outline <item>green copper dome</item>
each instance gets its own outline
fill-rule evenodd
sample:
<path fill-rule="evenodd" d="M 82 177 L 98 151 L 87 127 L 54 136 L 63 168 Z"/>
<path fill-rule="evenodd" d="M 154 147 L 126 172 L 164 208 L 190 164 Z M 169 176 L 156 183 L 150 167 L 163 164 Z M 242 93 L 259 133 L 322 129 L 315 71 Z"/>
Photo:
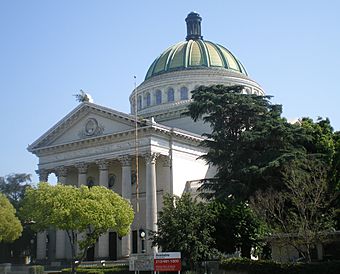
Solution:
<path fill-rule="evenodd" d="M 146 80 L 153 76 L 172 71 L 179 70 L 207 68 L 216 68 L 229 70 L 247 75 L 247 72 L 239 60 L 226 48 L 218 44 L 204 40 L 201 34 L 201 25 L 200 27 L 201 17 L 196 12 L 191 12 L 186 19 L 187 25 L 187 35 L 186 40 L 178 43 L 165 50 L 152 64 L 148 70 L 145 79 Z"/>

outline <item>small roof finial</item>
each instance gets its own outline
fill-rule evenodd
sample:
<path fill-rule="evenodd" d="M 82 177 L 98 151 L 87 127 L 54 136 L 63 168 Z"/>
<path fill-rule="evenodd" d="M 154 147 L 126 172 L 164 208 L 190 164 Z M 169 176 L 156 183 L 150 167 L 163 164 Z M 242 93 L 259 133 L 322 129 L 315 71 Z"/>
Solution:
<path fill-rule="evenodd" d="M 187 41 L 192 39 L 193 40 L 203 39 L 203 37 L 201 34 L 201 25 L 202 17 L 196 12 L 190 12 L 185 20 L 187 25 L 187 34 L 186 39 Z"/>

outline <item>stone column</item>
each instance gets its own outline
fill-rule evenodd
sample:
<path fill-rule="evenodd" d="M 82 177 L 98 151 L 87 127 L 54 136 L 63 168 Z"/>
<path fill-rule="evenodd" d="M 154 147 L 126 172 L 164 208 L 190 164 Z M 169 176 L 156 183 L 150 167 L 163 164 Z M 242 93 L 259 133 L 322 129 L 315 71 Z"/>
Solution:
<path fill-rule="evenodd" d="M 66 232 L 63 230 L 56 230 L 56 259 L 65 259 L 66 257 Z"/>
<path fill-rule="evenodd" d="M 66 232 L 62 230 L 56 230 L 56 259 L 65 259 L 66 257 Z M 58 182 L 62 184 L 66 184 L 67 174 L 67 167 L 63 166 L 61 166 L 56 169 L 56 173 L 58 180 Z"/>
<path fill-rule="evenodd" d="M 108 259 L 109 257 L 109 233 L 106 233 L 101 236 L 100 236 L 96 245 L 96 259 Z M 106 160 L 100 160 L 95 163 L 98 165 L 99 171 L 99 185 L 101 186 L 108 187 L 108 168 L 109 162 Z"/>
<path fill-rule="evenodd" d="M 86 185 L 87 177 L 87 172 L 88 164 L 84 163 L 80 163 L 76 165 L 76 167 L 78 170 L 78 187 L 80 187 L 82 185 Z"/>
<path fill-rule="evenodd" d="M 122 166 L 122 197 L 130 201 L 131 197 L 131 158 L 128 156 L 124 156 L 120 158 L 119 159 L 119 160 Z M 126 236 L 122 237 L 122 257 L 125 258 L 129 257 L 131 253 L 131 233 L 129 232 Z"/>
<path fill-rule="evenodd" d="M 156 175 L 156 159 L 158 154 L 154 153 L 150 153 L 152 154 L 145 155 L 146 165 L 146 227 L 147 233 L 146 250 L 148 254 L 152 253 L 157 252 L 157 247 L 152 247 L 152 241 L 148 239 L 150 231 L 157 231 L 157 198 Z"/>
<path fill-rule="evenodd" d="M 40 170 L 36 170 L 36 172 L 39 176 L 39 181 L 42 182 L 46 182 L 48 181 L 49 171 L 45 169 L 38 169 Z"/>
<path fill-rule="evenodd" d="M 56 168 L 56 173 L 58 180 L 58 182 L 62 184 L 66 184 L 67 174 L 67 168 L 63 166 Z"/>
<path fill-rule="evenodd" d="M 164 171 L 163 170 L 164 174 L 165 182 L 162 183 L 165 183 L 165 187 L 164 192 L 166 193 L 170 193 L 170 195 L 173 195 L 173 186 L 172 181 L 171 166 L 171 162 L 170 157 L 164 156 L 162 159 Z"/>
<path fill-rule="evenodd" d="M 38 232 L 37 235 L 37 256 L 37 260 L 45 260 L 47 255 L 46 252 L 46 243 L 47 237 L 46 239 L 47 234 L 46 231 L 42 231 L 44 232 Z"/>
<path fill-rule="evenodd" d="M 108 168 L 109 162 L 106 160 L 101 160 L 96 162 L 99 168 L 99 185 L 102 186 L 108 187 Z"/>

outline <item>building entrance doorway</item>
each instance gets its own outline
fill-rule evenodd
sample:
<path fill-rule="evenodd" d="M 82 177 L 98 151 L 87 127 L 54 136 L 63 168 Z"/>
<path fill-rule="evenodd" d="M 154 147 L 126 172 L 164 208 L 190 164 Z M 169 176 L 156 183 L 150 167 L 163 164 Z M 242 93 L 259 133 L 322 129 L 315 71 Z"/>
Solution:
<path fill-rule="evenodd" d="M 112 260 L 117 260 L 117 233 L 115 232 L 110 232 L 109 235 L 109 259 Z"/>

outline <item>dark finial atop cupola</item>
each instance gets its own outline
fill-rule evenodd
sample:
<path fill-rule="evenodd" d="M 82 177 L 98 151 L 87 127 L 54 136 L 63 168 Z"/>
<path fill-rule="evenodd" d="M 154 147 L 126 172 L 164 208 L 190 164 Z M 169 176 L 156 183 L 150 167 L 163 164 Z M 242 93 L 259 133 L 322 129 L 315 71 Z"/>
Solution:
<path fill-rule="evenodd" d="M 187 25 L 187 33 L 186 40 L 194 40 L 203 39 L 203 37 L 201 34 L 201 23 L 202 19 L 199 14 L 195 12 L 190 12 L 185 20 Z"/>

